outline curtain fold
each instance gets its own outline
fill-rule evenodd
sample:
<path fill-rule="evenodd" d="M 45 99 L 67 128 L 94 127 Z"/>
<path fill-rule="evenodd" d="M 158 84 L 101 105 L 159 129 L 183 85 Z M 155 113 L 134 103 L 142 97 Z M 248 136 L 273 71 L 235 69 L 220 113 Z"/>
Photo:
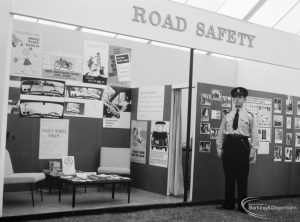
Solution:
<path fill-rule="evenodd" d="M 168 184 L 167 195 L 182 196 L 184 192 L 183 178 L 182 157 L 181 139 L 182 139 L 181 131 L 182 128 L 181 109 L 182 96 L 181 89 L 175 89 L 173 95 L 173 110 L 171 122 L 170 135 L 169 153 L 168 172 Z"/>

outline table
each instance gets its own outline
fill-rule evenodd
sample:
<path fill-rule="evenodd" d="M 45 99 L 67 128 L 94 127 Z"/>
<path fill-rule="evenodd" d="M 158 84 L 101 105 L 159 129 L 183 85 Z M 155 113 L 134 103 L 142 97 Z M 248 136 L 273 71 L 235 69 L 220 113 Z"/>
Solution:
<path fill-rule="evenodd" d="M 61 177 L 55 178 L 60 181 L 59 192 L 59 202 L 61 202 L 61 196 L 62 184 L 66 184 L 72 186 L 72 205 L 73 209 L 75 207 L 76 191 L 76 187 L 79 186 L 92 186 L 104 184 L 112 184 L 112 199 L 114 199 L 115 189 L 115 185 L 118 184 L 125 184 L 127 188 L 128 199 L 128 203 L 130 203 L 130 191 L 131 179 L 127 177 L 112 178 L 108 177 L 104 178 L 99 178 L 93 177 L 86 180 L 77 178 L 68 178 L 60 176 Z"/>

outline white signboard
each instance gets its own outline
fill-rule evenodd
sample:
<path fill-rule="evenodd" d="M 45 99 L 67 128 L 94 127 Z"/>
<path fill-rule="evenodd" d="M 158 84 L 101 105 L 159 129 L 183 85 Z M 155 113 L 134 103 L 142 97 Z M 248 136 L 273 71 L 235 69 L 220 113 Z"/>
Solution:
<path fill-rule="evenodd" d="M 69 120 L 67 119 L 40 119 L 40 130 L 39 153 L 39 159 L 61 159 L 63 155 L 64 156 L 68 155 L 68 148 L 69 126 Z"/>
<path fill-rule="evenodd" d="M 163 119 L 164 99 L 164 95 L 165 87 L 163 86 L 158 86 L 154 87 L 143 87 L 139 88 L 138 102 L 137 117 L 138 120 L 161 120 Z"/>

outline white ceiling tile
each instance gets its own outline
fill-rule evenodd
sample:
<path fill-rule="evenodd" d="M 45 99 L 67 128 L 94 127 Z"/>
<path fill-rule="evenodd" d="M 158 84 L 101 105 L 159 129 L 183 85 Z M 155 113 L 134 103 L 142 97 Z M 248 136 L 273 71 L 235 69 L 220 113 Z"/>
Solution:
<path fill-rule="evenodd" d="M 241 19 L 243 19 L 251 10 L 257 3 L 260 0 L 227 0 L 220 8 L 217 12 L 221 14 L 236 18 Z"/>
<path fill-rule="evenodd" d="M 227 0 L 190 0 L 185 4 L 187 5 L 203 9 L 211 11 L 217 11 L 222 5 Z"/>
<path fill-rule="evenodd" d="M 248 21 L 253 23 L 269 27 L 273 27 L 276 23 L 278 21 L 299 1 L 297 0 L 269 0 L 251 17 Z"/>
<path fill-rule="evenodd" d="M 276 29 L 292 33 L 298 33 L 300 29 L 300 22 L 299 24 L 300 18 L 300 4 L 297 4 L 296 7 L 293 8 L 288 15 L 285 16 L 278 24 L 273 27 Z"/>

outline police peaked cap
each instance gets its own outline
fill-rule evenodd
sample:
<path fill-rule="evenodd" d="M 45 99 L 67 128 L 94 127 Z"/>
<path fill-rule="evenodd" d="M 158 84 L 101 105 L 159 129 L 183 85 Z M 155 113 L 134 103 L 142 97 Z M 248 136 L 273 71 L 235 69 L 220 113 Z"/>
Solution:
<path fill-rule="evenodd" d="M 238 95 L 242 95 L 244 98 L 248 96 L 248 90 L 242 87 L 237 87 L 233 89 L 232 88 L 231 95 L 232 97 L 236 97 Z"/>

